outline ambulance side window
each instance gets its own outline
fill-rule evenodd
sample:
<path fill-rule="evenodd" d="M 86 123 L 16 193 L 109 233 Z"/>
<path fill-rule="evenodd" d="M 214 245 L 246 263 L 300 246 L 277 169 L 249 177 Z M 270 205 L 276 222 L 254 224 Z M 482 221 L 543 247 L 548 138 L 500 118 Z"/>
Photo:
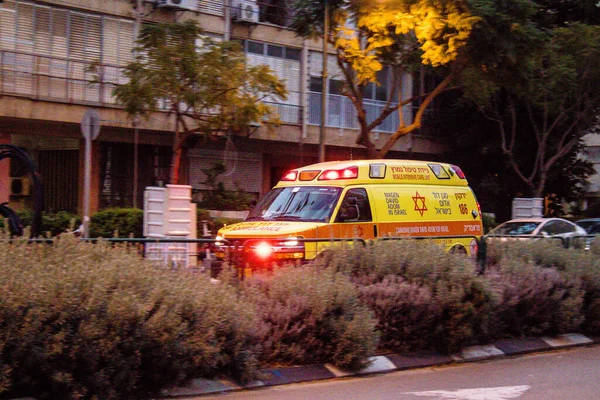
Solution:
<path fill-rule="evenodd" d="M 347 191 L 342 202 L 335 221 L 338 222 L 367 222 L 372 220 L 371 210 L 366 190 L 362 188 L 354 188 Z"/>

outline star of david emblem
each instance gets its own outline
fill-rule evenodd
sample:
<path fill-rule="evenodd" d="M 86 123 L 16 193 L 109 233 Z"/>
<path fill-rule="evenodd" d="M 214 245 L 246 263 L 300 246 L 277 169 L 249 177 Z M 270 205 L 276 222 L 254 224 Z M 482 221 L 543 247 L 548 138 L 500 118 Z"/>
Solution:
<path fill-rule="evenodd" d="M 357 229 L 357 233 L 359 238 L 360 237 L 362 238 L 364 233 L 363 230 L 362 226 L 359 226 Z"/>
<path fill-rule="evenodd" d="M 415 205 L 414 210 L 419 212 L 422 217 L 424 213 L 424 212 L 428 210 L 425 203 L 425 197 L 418 194 L 420 193 L 416 192 L 416 195 L 412 197 L 413 200 Z"/>

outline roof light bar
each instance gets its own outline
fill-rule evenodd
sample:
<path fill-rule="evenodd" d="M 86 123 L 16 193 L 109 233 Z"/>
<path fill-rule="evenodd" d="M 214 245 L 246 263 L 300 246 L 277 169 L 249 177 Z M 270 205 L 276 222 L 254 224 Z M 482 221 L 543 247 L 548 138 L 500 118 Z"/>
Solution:
<path fill-rule="evenodd" d="M 385 177 L 386 169 L 386 164 L 380 163 L 376 164 L 370 164 L 369 169 L 369 177 L 372 178 L 383 178 Z"/>
<path fill-rule="evenodd" d="M 461 169 L 461 168 L 455 165 L 451 165 L 451 168 L 456 174 L 460 179 L 466 179 L 464 172 Z"/>
<path fill-rule="evenodd" d="M 358 167 L 355 166 L 339 170 L 327 170 L 322 173 L 318 179 L 319 180 L 333 180 L 350 179 L 354 179 L 358 178 Z"/>
<path fill-rule="evenodd" d="M 319 170 L 309 170 L 307 171 L 301 171 L 299 175 L 299 180 L 302 181 L 309 181 L 314 179 L 321 171 Z"/>
<path fill-rule="evenodd" d="M 295 181 L 298 175 L 298 172 L 295 170 L 291 170 L 293 171 L 288 171 L 281 179 L 281 181 Z"/>

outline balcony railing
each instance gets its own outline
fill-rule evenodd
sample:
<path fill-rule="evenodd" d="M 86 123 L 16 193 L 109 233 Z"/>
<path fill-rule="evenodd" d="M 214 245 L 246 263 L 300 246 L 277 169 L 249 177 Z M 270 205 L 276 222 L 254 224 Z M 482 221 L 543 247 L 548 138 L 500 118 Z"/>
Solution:
<path fill-rule="evenodd" d="M 52 57 L 14 51 L 0 50 L 0 94 L 26 97 L 39 100 L 99 106 L 117 106 L 116 98 L 111 94 L 116 86 L 127 82 L 126 78 L 122 73 L 122 66 L 103 64 L 98 65 L 95 71 L 91 71 L 89 62 L 77 61 L 64 58 Z M 276 103 L 269 103 L 277 110 L 283 123 L 292 124 L 301 124 L 301 107 L 297 105 Z"/>
<path fill-rule="evenodd" d="M 102 82 L 95 82 L 96 74 L 89 70 L 90 63 L 61 58 L 4 50 L 0 50 L 0 93 L 27 97 L 39 100 L 98 105 L 115 105 L 116 101 L 112 95 L 112 90 L 122 77 L 119 66 L 102 65 L 101 72 Z"/>
<path fill-rule="evenodd" d="M 356 109 L 350 100 L 345 96 L 328 94 L 326 101 L 326 106 L 327 112 L 325 124 L 330 127 L 349 129 L 358 129 L 358 125 Z M 320 125 L 321 121 L 321 93 L 317 92 L 309 92 L 308 119 L 308 123 L 314 125 Z M 385 105 L 385 102 L 372 100 L 365 100 L 364 104 L 367 114 L 367 122 L 369 123 L 379 116 Z M 394 112 L 385 119 L 383 123 L 374 129 L 375 132 L 395 132 L 399 125 L 399 117 L 397 112 Z M 411 121 L 412 117 L 408 108 L 403 111 L 405 121 Z"/>

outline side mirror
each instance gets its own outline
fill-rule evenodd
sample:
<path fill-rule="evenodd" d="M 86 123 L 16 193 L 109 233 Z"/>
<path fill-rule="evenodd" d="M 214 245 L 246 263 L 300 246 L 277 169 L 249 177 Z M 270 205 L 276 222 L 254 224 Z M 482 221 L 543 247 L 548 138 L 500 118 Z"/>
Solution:
<path fill-rule="evenodd" d="M 549 233 L 546 231 L 541 231 L 541 235 L 544 237 L 550 237 Z"/>

